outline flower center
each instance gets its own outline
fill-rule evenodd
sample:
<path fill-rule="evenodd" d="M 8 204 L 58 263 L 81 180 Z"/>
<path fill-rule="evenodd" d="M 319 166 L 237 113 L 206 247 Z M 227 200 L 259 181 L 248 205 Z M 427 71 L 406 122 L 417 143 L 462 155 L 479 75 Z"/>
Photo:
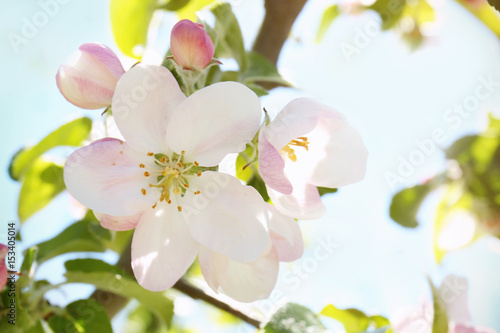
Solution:
<path fill-rule="evenodd" d="M 299 147 L 303 147 L 307 152 L 308 150 L 308 146 L 310 142 L 306 141 L 309 139 L 306 137 L 299 137 L 296 139 L 292 140 L 279 151 L 283 154 L 286 154 L 290 160 L 294 162 L 297 160 L 297 156 L 295 155 L 295 151 L 291 146 Z"/>
<path fill-rule="evenodd" d="M 182 211 L 182 207 L 179 203 L 179 198 L 184 196 L 189 189 L 189 179 L 195 176 L 199 177 L 206 168 L 200 167 L 198 162 L 194 161 L 193 163 L 184 161 L 184 151 L 179 155 L 175 153 L 170 155 L 149 153 L 146 155 L 154 159 L 155 169 L 148 169 L 143 163 L 138 166 L 147 170 L 143 173 L 145 177 L 151 177 L 150 188 L 157 188 L 160 192 L 159 201 L 162 202 L 164 201 L 171 205 L 173 199 L 177 204 L 178 212 Z M 141 192 L 146 196 L 147 190 L 142 187 Z M 200 191 L 192 191 L 195 195 L 200 194 Z M 158 204 L 156 203 L 153 208 Z"/>

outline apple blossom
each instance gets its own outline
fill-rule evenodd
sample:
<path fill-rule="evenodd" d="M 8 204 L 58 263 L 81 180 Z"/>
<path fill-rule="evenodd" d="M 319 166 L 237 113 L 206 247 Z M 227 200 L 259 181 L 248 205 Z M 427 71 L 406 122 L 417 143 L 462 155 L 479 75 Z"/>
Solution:
<path fill-rule="evenodd" d="M 200 71 L 209 65 L 214 55 L 214 46 L 210 37 L 203 27 L 203 25 L 195 23 L 187 19 L 185 19 L 178 22 L 173 28 L 171 32 L 171 51 L 175 62 L 184 69 Z"/>
<path fill-rule="evenodd" d="M 4 288 L 7 282 L 8 274 L 7 265 L 6 267 L 5 260 L 9 250 L 7 246 L 3 244 L 0 243 L 0 291 Z"/>
<path fill-rule="evenodd" d="M 270 216 L 269 224 L 271 239 L 267 250 L 256 260 L 250 263 L 240 263 L 231 259 L 226 255 L 209 250 L 202 246 L 199 253 L 199 259 L 202 273 L 210 287 L 216 292 L 221 291 L 240 302 L 248 302 L 268 298 L 273 289 L 277 279 L 280 261 L 292 261 L 301 257 L 304 249 L 301 231 L 297 223 L 293 218 L 287 217 L 278 212 L 275 207 L 268 204 Z"/>
<path fill-rule="evenodd" d="M 168 289 L 181 277 L 196 257 L 200 244 L 209 250 L 222 254 L 237 262 L 248 263 L 255 261 L 267 249 L 270 240 L 267 208 L 260 194 L 252 187 L 243 185 L 234 177 L 214 170 L 226 154 L 240 152 L 253 137 L 260 125 L 260 103 L 256 95 L 242 84 L 231 82 L 217 83 L 195 92 L 188 99 L 184 96 L 172 74 L 164 67 L 139 64 L 124 74 L 117 84 L 112 105 L 116 125 L 125 139 L 105 138 L 77 150 L 67 158 L 64 170 L 64 177 L 67 188 L 78 201 L 95 211 L 103 226 L 115 230 L 135 229 L 132 244 L 132 268 L 139 283 L 145 288 L 155 291 Z"/>
<path fill-rule="evenodd" d="M 336 188 L 360 181 L 364 176 L 366 167 L 367 151 L 359 134 L 345 119 L 342 114 L 309 98 L 299 98 L 289 102 L 273 121 L 263 127 L 259 135 L 259 172 L 267 187 L 268 193 L 274 205 L 283 213 L 299 219 L 311 219 L 318 218 L 324 214 L 326 209 L 322 203 L 316 187 Z"/>
<path fill-rule="evenodd" d="M 60 67 L 56 77 L 57 86 L 64 97 L 71 103 L 79 107 L 86 109 L 97 109 L 107 107 L 111 105 L 114 90 L 119 78 L 123 75 L 125 71 L 116 55 L 105 45 L 94 43 L 86 43 L 81 45 L 75 53 L 71 55 L 66 63 Z"/>
<path fill-rule="evenodd" d="M 453 275 L 448 275 L 443 281 L 437 292 L 437 296 L 441 300 L 448 319 L 448 333 L 497 333 L 489 328 L 472 325 L 471 316 L 468 307 L 468 284 L 466 279 Z M 413 307 L 405 309 L 396 319 L 392 321 L 392 326 L 394 333 L 432 333 L 434 311 L 432 306 L 428 301 L 420 307 Z"/>

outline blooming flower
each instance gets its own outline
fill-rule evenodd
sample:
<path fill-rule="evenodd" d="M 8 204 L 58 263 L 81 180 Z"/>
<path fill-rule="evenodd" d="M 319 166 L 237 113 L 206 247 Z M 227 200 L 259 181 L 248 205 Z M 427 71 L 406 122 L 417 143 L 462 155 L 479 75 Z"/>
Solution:
<path fill-rule="evenodd" d="M 471 320 L 471 316 L 468 307 L 468 284 L 466 279 L 452 275 L 448 275 L 444 280 L 438 290 L 437 295 L 441 300 L 444 306 L 448 320 L 448 333 L 497 333 L 493 330 L 485 327 L 473 326 Z M 433 319 L 434 310 L 431 304 L 425 303 L 421 307 L 405 309 L 396 319 L 392 321 L 392 326 L 394 333 L 432 333 Z"/>
<path fill-rule="evenodd" d="M 111 105 L 114 90 L 118 80 L 125 72 L 117 56 L 105 45 L 93 43 L 85 43 L 80 46 L 77 51 L 69 57 L 67 63 L 61 66 L 56 76 L 57 85 L 60 91 L 69 102 L 79 107 L 86 109 L 97 109 L 107 107 Z"/>
<path fill-rule="evenodd" d="M 208 66 L 214 55 L 214 46 L 210 37 L 203 27 L 203 25 L 194 23 L 189 20 L 185 19 L 178 22 L 173 28 L 171 34 L 171 49 L 175 62 L 184 69 L 195 70 L 201 70 Z"/>
<path fill-rule="evenodd" d="M 359 181 L 364 177 L 367 157 L 367 151 L 358 132 L 347 122 L 342 114 L 309 98 L 298 98 L 287 104 L 274 120 L 262 129 L 259 135 L 259 172 L 267 186 L 268 193 L 274 205 L 283 213 L 299 219 L 311 219 L 318 218 L 324 214 L 326 209 L 322 203 L 316 187 L 338 188 Z"/>
<path fill-rule="evenodd" d="M 0 243 L 0 291 L 4 288 L 7 282 L 8 274 L 7 265 L 6 267 L 5 261 L 8 251 L 8 247 L 5 245 Z"/>
<path fill-rule="evenodd" d="M 148 290 L 160 291 L 171 287 L 184 273 L 194 260 L 200 245 L 240 263 L 250 263 L 258 259 L 268 246 L 270 240 L 267 208 L 261 196 L 254 188 L 242 185 L 240 181 L 232 176 L 215 171 L 215 168 L 226 154 L 240 152 L 253 137 L 260 124 L 260 103 L 256 95 L 243 85 L 233 82 L 217 83 L 196 92 L 186 99 L 172 75 L 165 67 L 137 65 L 121 77 L 115 91 L 112 107 L 116 124 L 125 139 L 105 138 L 79 149 L 68 157 L 64 170 L 64 178 L 68 189 L 78 201 L 97 212 L 103 226 L 116 230 L 135 229 L 132 244 L 132 268 L 139 283 Z"/>

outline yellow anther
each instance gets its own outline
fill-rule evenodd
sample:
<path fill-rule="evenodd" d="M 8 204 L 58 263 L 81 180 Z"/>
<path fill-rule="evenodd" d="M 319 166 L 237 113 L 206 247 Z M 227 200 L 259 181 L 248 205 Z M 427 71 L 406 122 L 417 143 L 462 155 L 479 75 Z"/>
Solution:
<path fill-rule="evenodd" d="M 177 207 L 177 208 L 180 213 L 182 211 L 182 207 L 180 206 Z"/>
<path fill-rule="evenodd" d="M 166 157 L 164 157 L 166 156 L 162 157 L 160 161 L 164 163 L 166 162 Z"/>
<path fill-rule="evenodd" d="M 145 165 L 143 164 L 139 164 L 140 169 L 141 168 L 145 168 Z"/>
<path fill-rule="evenodd" d="M 150 173 L 146 171 L 145 173 L 144 171 L 144 176 L 147 177 L 151 176 L 150 175 Z"/>
<path fill-rule="evenodd" d="M 178 187 L 174 189 L 173 192 L 173 193 L 177 195 L 181 193 L 182 191 L 180 187 Z"/>
<path fill-rule="evenodd" d="M 146 195 L 146 189 L 142 188 L 141 191 L 142 194 L 145 195 Z"/>
<path fill-rule="evenodd" d="M 189 184 L 184 184 L 182 185 L 186 188 L 189 188 Z"/>
<path fill-rule="evenodd" d="M 154 210 L 156 208 L 157 204 L 156 202 L 152 207 Z"/>
<path fill-rule="evenodd" d="M 194 164 L 197 166 L 199 166 L 199 163 L 196 161 L 194 161 Z"/>
<path fill-rule="evenodd" d="M 154 153 L 153 152 L 149 152 L 148 151 L 147 156 L 154 156 Z"/>
<path fill-rule="evenodd" d="M 181 152 L 181 155 L 184 155 L 185 153 L 185 151 L 183 149 Z"/>
<path fill-rule="evenodd" d="M 178 164 L 177 162 L 177 166 L 180 168 L 182 168 L 183 165 L 179 162 Z"/>
<path fill-rule="evenodd" d="M 202 173 L 200 170 L 197 174 L 198 178 L 199 177 L 203 174 Z"/>

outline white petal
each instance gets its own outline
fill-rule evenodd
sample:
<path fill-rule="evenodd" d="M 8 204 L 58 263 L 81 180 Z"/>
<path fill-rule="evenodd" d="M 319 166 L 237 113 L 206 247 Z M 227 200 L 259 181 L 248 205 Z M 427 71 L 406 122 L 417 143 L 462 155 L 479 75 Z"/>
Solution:
<path fill-rule="evenodd" d="M 320 114 L 318 125 L 308 136 L 310 143 L 307 157 L 298 156 L 298 161 L 302 167 L 302 162 L 314 161 L 316 165 L 310 165 L 312 172 L 308 182 L 317 186 L 336 188 L 354 183 L 363 179 L 366 171 L 368 152 L 358 131 L 352 127 L 349 123 L 331 115 L 325 111 Z"/>
<path fill-rule="evenodd" d="M 445 306 L 449 321 L 464 323 L 471 322 L 471 316 L 468 307 L 468 284 L 467 279 L 452 275 L 447 275 L 439 288 L 439 296 Z"/>
<path fill-rule="evenodd" d="M 259 165 L 258 164 L 259 173 L 266 185 L 284 194 L 291 194 L 293 189 L 291 184 L 284 172 L 285 164 L 283 158 L 277 149 L 272 145 L 269 142 L 264 134 L 262 130 L 259 135 L 258 151 L 259 151 L 258 159 Z"/>
<path fill-rule="evenodd" d="M 270 214 L 270 220 L 269 225 L 271 232 L 272 244 L 278 255 L 279 261 L 293 261 L 300 258 L 303 255 L 304 247 L 302 235 L 299 225 L 293 218 L 281 214 L 274 206 L 267 204 Z"/>
<path fill-rule="evenodd" d="M 139 167 L 141 155 L 146 158 L 146 154 L 140 154 L 133 150 L 125 143 L 117 139 L 108 138 L 96 141 L 89 145 L 75 151 L 67 158 L 64 170 L 64 179 L 67 189 L 76 200 L 91 209 L 101 213 L 116 216 L 125 216 L 134 215 L 148 206 L 152 206 L 156 201 L 153 191 L 148 191 L 146 195 L 142 194 L 141 189 L 149 189 L 149 181 L 143 174 L 143 169 Z"/>
<path fill-rule="evenodd" d="M 107 229 L 117 231 L 121 231 L 130 230 L 136 227 L 137 224 L 143 214 L 143 212 L 138 213 L 134 215 L 128 216 L 113 216 L 96 212 L 94 212 L 95 217 L 100 221 L 101 226 Z"/>
<path fill-rule="evenodd" d="M 242 262 L 250 262 L 256 259 L 264 252 L 270 240 L 267 225 L 268 218 L 265 203 L 259 193 L 252 187 L 242 185 L 239 180 L 232 176 L 218 172 L 205 171 L 201 176 L 190 181 L 190 188 L 194 191 L 200 190 L 201 194 L 195 195 L 190 191 L 178 202 L 182 207 L 182 214 L 194 238 L 208 249 L 228 255 L 232 259 Z"/>
<path fill-rule="evenodd" d="M 204 260 L 203 267 L 209 267 L 210 279 L 216 278 L 218 289 L 214 289 L 217 293 L 219 289 L 227 295 L 239 302 L 251 302 L 262 299 L 268 298 L 276 283 L 279 267 L 277 252 L 272 248 L 266 255 L 251 263 L 244 264 L 232 260 L 228 257 L 220 253 L 212 252 L 203 256 Z M 206 270 L 202 271 L 206 280 L 207 279 Z M 206 249 L 199 252 L 205 251 L 210 252 Z"/>
<path fill-rule="evenodd" d="M 185 98 L 172 74 L 164 66 L 143 65 L 139 64 L 128 71 L 119 80 L 113 97 L 112 110 L 117 126 L 129 145 L 139 150 L 157 153 L 168 153 L 165 138 L 167 126 L 172 114 L 177 107 Z"/>
<path fill-rule="evenodd" d="M 292 182 L 293 186 L 293 191 L 291 195 L 286 195 L 267 187 L 267 191 L 270 198 L 275 207 L 282 213 L 286 215 L 294 218 L 307 220 L 308 219 L 318 219 L 326 213 L 326 208 L 323 204 L 319 195 L 317 188 L 313 185 L 295 182 Z"/>
<path fill-rule="evenodd" d="M 197 91 L 181 104 L 171 118 L 167 131 L 167 141 L 173 151 L 180 153 L 184 150 L 186 152 L 185 157 L 189 160 L 195 160 L 204 166 L 213 166 L 218 165 L 225 155 L 242 151 L 247 143 L 254 137 L 259 127 L 261 116 L 261 107 L 257 96 L 244 85 L 234 82 L 220 82 Z"/>
<path fill-rule="evenodd" d="M 132 243 L 132 267 L 136 278 L 140 285 L 149 290 L 154 291 L 163 291 L 173 286 L 183 275 L 193 262 L 196 257 L 198 245 L 191 236 L 184 222 L 175 206 L 164 204 L 159 204 L 156 209 L 148 209 L 141 218 L 135 230 Z"/>
<path fill-rule="evenodd" d="M 268 140 L 277 150 L 281 150 L 285 146 L 292 140 L 304 135 L 311 131 L 316 125 L 318 120 L 318 116 L 321 110 L 325 106 L 309 98 L 297 98 L 288 103 L 280 113 L 276 117 L 265 129 L 265 135 Z"/>

